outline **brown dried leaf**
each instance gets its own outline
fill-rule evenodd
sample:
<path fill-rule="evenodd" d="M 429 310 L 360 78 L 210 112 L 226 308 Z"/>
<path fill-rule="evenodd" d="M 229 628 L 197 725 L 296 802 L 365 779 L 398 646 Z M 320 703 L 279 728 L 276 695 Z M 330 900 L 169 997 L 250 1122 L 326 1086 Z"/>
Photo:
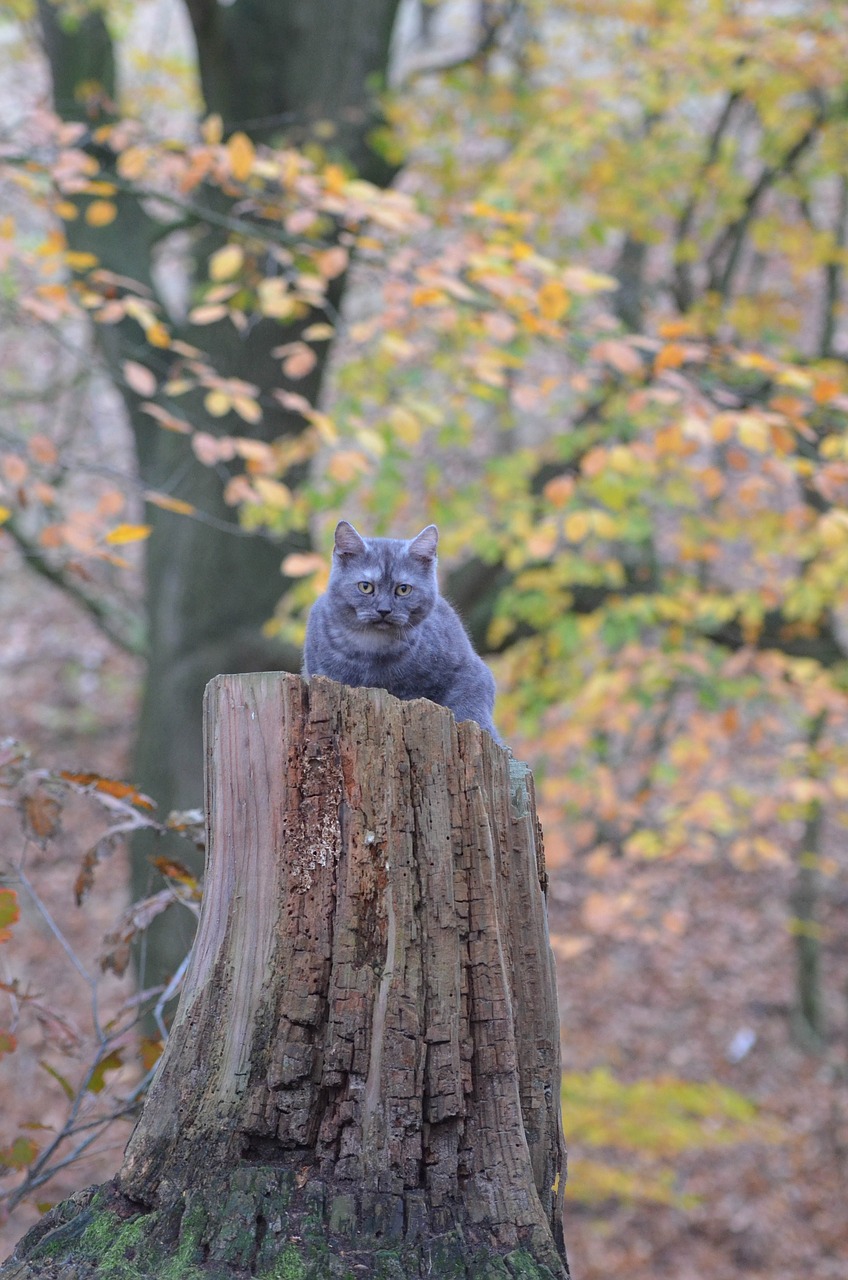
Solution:
<path fill-rule="evenodd" d="M 147 898 L 132 904 L 121 916 L 115 929 L 109 932 L 104 939 L 104 950 L 99 960 L 102 971 L 112 970 L 117 976 L 121 976 L 128 966 L 131 954 L 130 945 L 135 938 L 148 927 L 150 923 L 176 900 L 172 889 L 166 888 Z"/>
<path fill-rule="evenodd" d="M 57 832 L 60 826 L 61 804 L 59 800 L 48 792 L 45 787 L 40 786 L 22 798 L 22 813 L 25 829 L 28 835 L 41 842 L 51 839 Z"/>

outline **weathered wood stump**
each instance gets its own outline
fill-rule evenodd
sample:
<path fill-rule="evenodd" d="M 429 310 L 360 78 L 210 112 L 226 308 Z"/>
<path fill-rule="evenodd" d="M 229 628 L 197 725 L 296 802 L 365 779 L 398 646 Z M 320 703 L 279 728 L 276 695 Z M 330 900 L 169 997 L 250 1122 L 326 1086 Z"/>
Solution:
<path fill-rule="evenodd" d="M 328 681 L 265 673 L 219 677 L 208 686 L 205 704 L 209 849 L 206 889 L 198 936 L 172 1033 L 116 1180 L 55 1208 L 20 1244 L 2 1277 L 199 1280 L 203 1277 L 459 1279 L 568 1276 L 561 1230 L 564 1159 L 559 1107 L 560 1051 L 553 961 L 547 935 L 543 858 L 530 774 L 473 723 L 456 725 L 449 711 L 425 701 L 401 703 L 381 690 L 347 688 Z"/>

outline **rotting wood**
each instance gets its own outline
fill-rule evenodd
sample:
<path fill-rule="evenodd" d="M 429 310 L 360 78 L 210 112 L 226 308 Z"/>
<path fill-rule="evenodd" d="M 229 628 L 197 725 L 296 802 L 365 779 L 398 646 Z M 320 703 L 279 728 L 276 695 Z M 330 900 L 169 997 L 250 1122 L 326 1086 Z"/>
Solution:
<path fill-rule="evenodd" d="M 560 1051 L 553 961 L 547 934 L 544 860 L 530 773 L 471 722 L 457 726 L 449 712 L 426 701 L 402 703 L 380 690 L 347 688 L 326 680 L 263 673 L 219 677 L 209 685 L 205 701 L 209 862 L 200 928 L 170 1040 L 115 1182 L 80 1196 L 75 1213 L 62 1206 L 29 1234 L 0 1275 L 88 1280 L 95 1277 L 367 1277 L 421 1278 L 568 1277 L 561 1227 L 565 1170 L 559 1106 Z"/>

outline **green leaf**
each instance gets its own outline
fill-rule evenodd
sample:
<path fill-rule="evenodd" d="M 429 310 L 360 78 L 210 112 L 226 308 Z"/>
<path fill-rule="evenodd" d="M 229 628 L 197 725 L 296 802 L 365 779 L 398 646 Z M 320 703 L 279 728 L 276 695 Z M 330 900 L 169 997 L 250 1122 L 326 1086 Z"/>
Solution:
<path fill-rule="evenodd" d="M 67 1097 L 71 1101 L 75 1100 L 76 1095 L 75 1090 L 68 1080 L 56 1069 L 44 1060 L 39 1060 L 39 1065 L 60 1084 Z"/>
<path fill-rule="evenodd" d="M 20 917 L 20 912 L 17 893 L 13 890 L 0 887 L 0 931 L 17 922 Z M 0 938 L 4 935 L 0 932 Z"/>
<path fill-rule="evenodd" d="M 11 1145 L 0 1149 L 0 1165 L 8 1169 L 21 1170 L 32 1164 L 39 1152 L 39 1147 L 31 1139 L 18 1137 Z"/>

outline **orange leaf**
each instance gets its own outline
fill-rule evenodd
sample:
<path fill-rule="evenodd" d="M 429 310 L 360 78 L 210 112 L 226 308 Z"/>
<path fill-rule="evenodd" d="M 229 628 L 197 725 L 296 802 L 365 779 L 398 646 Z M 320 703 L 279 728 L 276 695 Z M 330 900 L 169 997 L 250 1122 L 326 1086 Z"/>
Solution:
<path fill-rule="evenodd" d="M 0 463 L 3 475 L 9 485 L 16 488 L 24 482 L 29 472 L 27 461 L 13 452 L 5 455 Z"/>
<path fill-rule="evenodd" d="M 111 201 L 98 199 L 91 202 L 85 213 L 85 220 L 91 227 L 103 227 L 112 223 L 118 214 L 117 206 Z"/>
<path fill-rule="evenodd" d="M 75 785 L 99 791 L 119 799 L 127 799 L 132 805 L 150 810 L 155 808 L 154 802 L 148 797 L 139 791 L 134 785 L 105 777 L 94 772 L 83 772 L 77 773 L 66 771 L 60 771 L 59 775 L 62 779 Z"/>
<path fill-rule="evenodd" d="M 28 441 L 28 450 L 33 460 L 41 465 L 48 466 L 54 465 L 58 459 L 58 452 L 52 441 L 47 437 L 41 434 L 36 434 Z"/>
<path fill-rule="evenodd" d="M 823 377 L 816 380 L 813 386 L 812 395 L 814 402 L 818 404 L 824 404 L 831 400 L 841 392 L 841 385 L 836 379 L 828 377 Z"/>
<path fill-rule="evenodd" d="M 654 362 L 654 372 L 658 373 L 666 369 L 679 368 L 685 361 L 687 354 L 686 348 L 681 344 L 672 342 L 664 346 L 657 355 Z"/>
<path fill-rule="evenodd" d="M 349 261 L 349 253 L 343 246 L 334 246 L 322 252 L 317 257 L 317 265 L 324 279 L 334 279 L 343 273 L 347 268 Z"/>
<path fill-rule="evenodd" d="M 194 890 L 199 890 L 199 882 L 197 876 L 179 860 L 162 856 L 152 858 L 151 862 L 160 872 L 164 876 Z"/>

